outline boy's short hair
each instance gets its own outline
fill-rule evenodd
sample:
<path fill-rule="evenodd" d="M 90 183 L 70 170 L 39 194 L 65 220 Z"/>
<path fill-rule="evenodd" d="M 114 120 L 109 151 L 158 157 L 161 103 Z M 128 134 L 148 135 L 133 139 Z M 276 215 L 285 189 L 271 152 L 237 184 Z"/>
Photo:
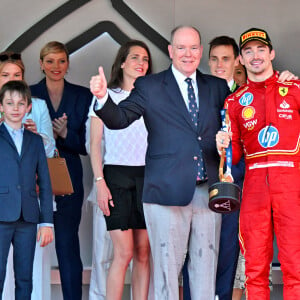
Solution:
<path fill-rule="evenodd" d="M 16 92 L 20 94 L 23 98 L 27 100 L 27 104 L 29 105 L 32 103 L 31 98 L 31 92 L 29 87 L 26 83 L 25 81 L 9 81 L 3 85 L 0 91 L 0 102 L 1 106 L 3 104 L 3 100 L 6 92 L 10 93 Z"/>

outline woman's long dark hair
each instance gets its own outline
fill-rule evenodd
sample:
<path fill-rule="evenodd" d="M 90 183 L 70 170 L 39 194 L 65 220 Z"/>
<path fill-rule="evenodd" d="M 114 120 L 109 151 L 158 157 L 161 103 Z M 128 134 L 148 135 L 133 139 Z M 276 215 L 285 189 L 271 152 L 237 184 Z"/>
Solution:
<path fill-rule="evenodd" d="M 131 47 L 137 46 L 141 47 L 146 50 L 149 59 L 148 64 L 148 69 L 146 73 L 146 75 L 151 73 L 152 71 L 152 61 L 150 51 L 147 45 L 143 42 L 139 40 L 130 40 L 120 47 L 120 48 L 116 56 L 114 63 L 113 63 L 109 82 L 108 83 L 108 87 L 112 89 L 121 88 L 123 83 L 123 70 L 121 67 L 128 55 Z"/>

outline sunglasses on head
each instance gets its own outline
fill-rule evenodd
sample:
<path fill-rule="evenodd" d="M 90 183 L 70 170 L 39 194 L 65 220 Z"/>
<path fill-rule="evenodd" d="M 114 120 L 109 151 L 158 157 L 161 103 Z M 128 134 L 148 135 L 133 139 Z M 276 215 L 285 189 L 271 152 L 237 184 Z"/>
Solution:
<path fill-rule="evenodd" d="M 11 53 L 13 54 L 4 54 L 0 55 L 0 61 L 3 62 L 9 60 L 20 60 L 21 58 L 21 54 L 15 53 Z"/>

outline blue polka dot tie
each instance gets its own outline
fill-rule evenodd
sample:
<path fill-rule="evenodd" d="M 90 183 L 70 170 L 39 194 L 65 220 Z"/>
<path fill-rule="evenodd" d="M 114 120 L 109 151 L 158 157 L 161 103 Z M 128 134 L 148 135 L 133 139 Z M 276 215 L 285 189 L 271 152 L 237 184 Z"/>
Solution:
<path fill-rule="evenodd" d="M 188 96 L 189 112 L 193 123 L 196 128 L 198 127 L 198 121 L 199 109 L 197 105 L 194 89 L 192 83 L 192 79 L 190 78 L 186 78 L 185 81 L 187 82 L 188 86 L 187 90 L 188 94 Z M 203 159 L 202 150 L 202 148 L 197 156 L 197 181 L 205 181 L 207 180 L 207 176 Z"/>

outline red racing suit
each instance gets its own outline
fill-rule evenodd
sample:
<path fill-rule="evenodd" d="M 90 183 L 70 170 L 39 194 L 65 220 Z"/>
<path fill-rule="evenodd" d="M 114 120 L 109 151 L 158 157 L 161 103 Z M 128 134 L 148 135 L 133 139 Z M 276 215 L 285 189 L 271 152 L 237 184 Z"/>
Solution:
<path fill-rule="evenodd" d="M 226 99 L 225 106 L 228 110 L 229 117 L 232 134 L 233 164 L 237 163 L 244 152 L 246 169 L 240 216 L 240 243 L 242 251 L 246 259 L 246 291 L 247 299 L 263 300 L 270 299 L 270 292 L 268 278 L 270 264 L 273 258 L 273 232 L 275 232 L 279 251 L 278 257 L 283 274 L 284 290 L 284 299 L 300 299 L 300 150 L 300 81 L 278 82 L 278 76 L 275 72 L 272 77 L 263 82 L 251 82 L 250 80 L 237 91 Z"/>

